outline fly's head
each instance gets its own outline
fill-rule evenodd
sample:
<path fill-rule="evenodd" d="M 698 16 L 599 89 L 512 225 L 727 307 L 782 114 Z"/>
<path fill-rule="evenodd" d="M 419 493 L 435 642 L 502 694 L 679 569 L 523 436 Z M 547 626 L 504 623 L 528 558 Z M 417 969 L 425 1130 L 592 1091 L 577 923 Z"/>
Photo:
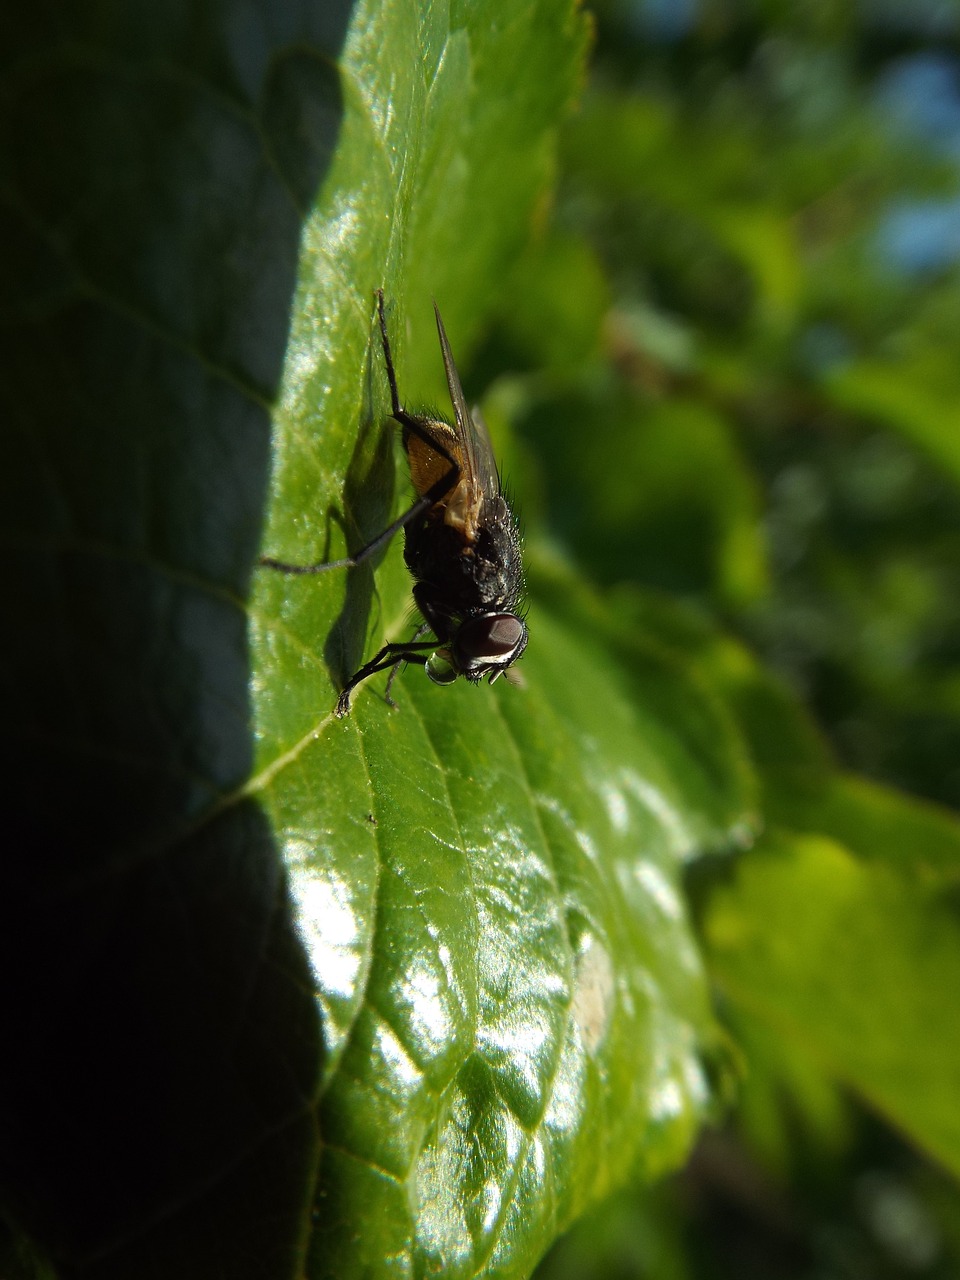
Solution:
<path fill-rule="evenodd" d="M 473 683 L 479 683 L 487 675 L 491 684 L 519 659 L 527 645 L 528 633 L 525 621 L 515 613 L 486 611 L 472 615 L 465 620 L 453 631 L 447 644 L 437 650 L 426 666 L 427 674 L 437 684 L 450 684 L 461 675 Z"/>

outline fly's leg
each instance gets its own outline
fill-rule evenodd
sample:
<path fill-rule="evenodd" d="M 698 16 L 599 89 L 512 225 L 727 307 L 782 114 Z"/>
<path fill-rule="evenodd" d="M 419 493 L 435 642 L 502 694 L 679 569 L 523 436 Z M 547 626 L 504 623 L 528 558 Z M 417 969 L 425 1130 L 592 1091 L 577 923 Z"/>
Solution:
<path fill-rule="evenodd" d="M 400 658 L 394 664 L 387 681 L 384 694 L 387 704 L 393 708 L 397 708 L 397 703 L 391 698 L 391 688 L 404 662 L 404 658 Z M 424 623 L 417 630 L 411 639 L 410 643 L 413 644 L 420 640 L 422 636 L 431 629 L 429 624 Z"/>
<path fill-rule="evenodd" d="M 436 646 L 435 641 L 419 642 L 398 642 L 386 644 L 377 655 L 357 671 L 339 695 L 334 714 L 341 719 L 349 713 L 351 693 L 360 683 L 377 672 L 391 667 L 395 668 L 405 661 L 425 665 L 431 652 Z"/>
<path fill-rule="evenodd" d="M 404 427 L 450 464 L 450 470 L 435 483 L 412 509 L 396 523 L 397 528 L 413 519 L 413 511 L 426 511 L 455 487 L 461 475 L 461 466 L 444 446 L 424 426 L 425 419 L 406 412 L 401 404 L 385 316 L 383 290 L 379 288 L 376 292 L 379 327 L 391 397 L 391 416 Z"/>
<path fill-rule="evenodd" d="M 385 316 L 383 290 L 379 287 L 376 291 L 378 319 L 386 369 L 391 395 L 391 402 L 392 416 L 399 421 L 404 421 L 401 417 L 404 413 L 399 396 L 395 369 L 392 357 Z"/>

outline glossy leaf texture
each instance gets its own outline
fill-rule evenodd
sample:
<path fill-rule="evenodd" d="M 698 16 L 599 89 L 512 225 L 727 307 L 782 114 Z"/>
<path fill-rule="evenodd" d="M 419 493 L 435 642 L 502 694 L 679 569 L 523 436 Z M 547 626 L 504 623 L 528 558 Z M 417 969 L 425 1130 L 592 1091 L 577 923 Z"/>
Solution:
<path fill-rule="evenodd" d="M 732 720 L 705 688 L 638 632 L 625 638 L 573 577 L 545 559 L 531 576 L 530 647 L 522 665 L 526 688 L 435 687 L 413 668 L 394 685 L 398 711 L 383 703 L 383 676 L 358 691 L 349 720 L 332 718 L 337 688 L 385 639 L 409 635 L 410 584 L 398 539 L 376 566 L 294 579 L 264 570 L 250 605 L 258 759 L 245 793 L 261 803 L 283 851 L 321 1010 L 326 1056 L 319 1112 L 322 1146 L 308 1274 L 317 1276 L 526 1275 L 552 1239 L 585 1205 L 639 1168 L 650 1178 L 681 1161 L 709 1105 L 715 1045 L 703 974 L 677 882 L 684 859 L 748 839 L 753 817 L 752 776 Z M 542 3 L 502 11 L 392 8 L 358 13 L 343 55 L 344 125 L 330 177 L 305 232 L 298 298 L 276 426 L 273 500 L 264 551 L 297 564 L 339 556 L 383 529 L 409 492 L 396 445 L 374 315 L 374 287 L 384 287 L 401 395 L 409 405 L 443 402 L 443 379 L 429 298 L 439 301 L 456 356 L 463 366 L 499 274 L 523 239 L 549 167 L 555 119 L 576 88 L 585 28 L 571 7 Z"/>
<path fill-rule="evenodd" d="M 391 1274 L 430 1265 L 449 1275 L 524 1274 L 557 1232 L 590 1201 L 638 1167 L 650 1178 L 680 1162 L 709 1103 L 713 1038 L 702 969 L 677 881 L 684 858 L 744 838 L 750 778 L 730 763 L 731 726 L 703 691 L 665 657 L 638 645 L 631 668 L 620 668 L 591 610 L 561 609 L 534 590 L 531 620 L 537 642 L 524 660 L 527 688 L 434 688 L 414 669 L 394 687 L 401 707 L 391 711 L 373 687 L 359 694 L 351 720 L 337 723 L 328 710 L 253 782 L 282 836 L 324 1016 L 330 1065 L 320 1110 L 324 1155 L 318 1202 L 317 1275 Z M 280 747 L 284 702 L 272 707 L 268 681 L 302 684 L 300 649 L 282 642 L 261 696 L 261 720 Z"/>

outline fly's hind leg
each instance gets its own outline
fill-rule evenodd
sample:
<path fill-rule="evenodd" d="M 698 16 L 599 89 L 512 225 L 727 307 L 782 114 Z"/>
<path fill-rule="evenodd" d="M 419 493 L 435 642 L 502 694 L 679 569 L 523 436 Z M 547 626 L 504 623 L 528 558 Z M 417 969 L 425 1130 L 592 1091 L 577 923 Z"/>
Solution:
<path fill-rule="evenodd" d="M 379 328 L 391 398 L 391 416 L 406 429 L 449 463 L 450 469 L 422 497 L 421 504 L 429 497 L 431 502 L 421 509 L 427 510 L 454 488 L 461 477 L 461 466 L 445 446 L 423 425 L 429 420 L 407 412 L 401 404 L 385 316 L 383 290 L 379 288 L 376 292 Z M 404 524 L 411 517 L 404 517 Z"/>
<path fill-rule="evenodd" d="M 450 463 L 450 469 L 413 503 L 411 507 L 368 543 L 355 553 L 334 561 L 325 561 L 307 565 L 298 565 L 267 556 L 259 557 L 260 566 L 289 575 L 312 575 L 335 569 L 358 567 L 391 541 L 398 531 L 427 512 L 456 485 L 461 473 L 460 466 L 439 441 L 428 432 L 417 417 L 406 412 L 401 405 L 384 312 L 383 290 L 379 288 L 376 293 L 379 325 L 391 398 L 391 416 Z"/>

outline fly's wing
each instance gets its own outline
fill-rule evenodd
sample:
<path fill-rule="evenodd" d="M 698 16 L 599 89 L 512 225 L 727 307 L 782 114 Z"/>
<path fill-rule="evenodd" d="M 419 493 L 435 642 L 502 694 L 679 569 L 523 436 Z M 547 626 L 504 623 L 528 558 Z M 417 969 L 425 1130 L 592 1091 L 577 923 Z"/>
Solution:
<path fill-rule="evenodd" d="M 466 505 L 473 509 L 476 519 L 485 498 L 491 499 L 499 493 L 499 480 L 491 441 L 485 424 L 479 416 L 474 417 L 468 408 L 440 313 L 435 303 L 435 310 L 440 343 L 449 391 L 454 410 L 457 436 L 461 446 L 464 473 L 461 478 L 462 498 Z"/>

